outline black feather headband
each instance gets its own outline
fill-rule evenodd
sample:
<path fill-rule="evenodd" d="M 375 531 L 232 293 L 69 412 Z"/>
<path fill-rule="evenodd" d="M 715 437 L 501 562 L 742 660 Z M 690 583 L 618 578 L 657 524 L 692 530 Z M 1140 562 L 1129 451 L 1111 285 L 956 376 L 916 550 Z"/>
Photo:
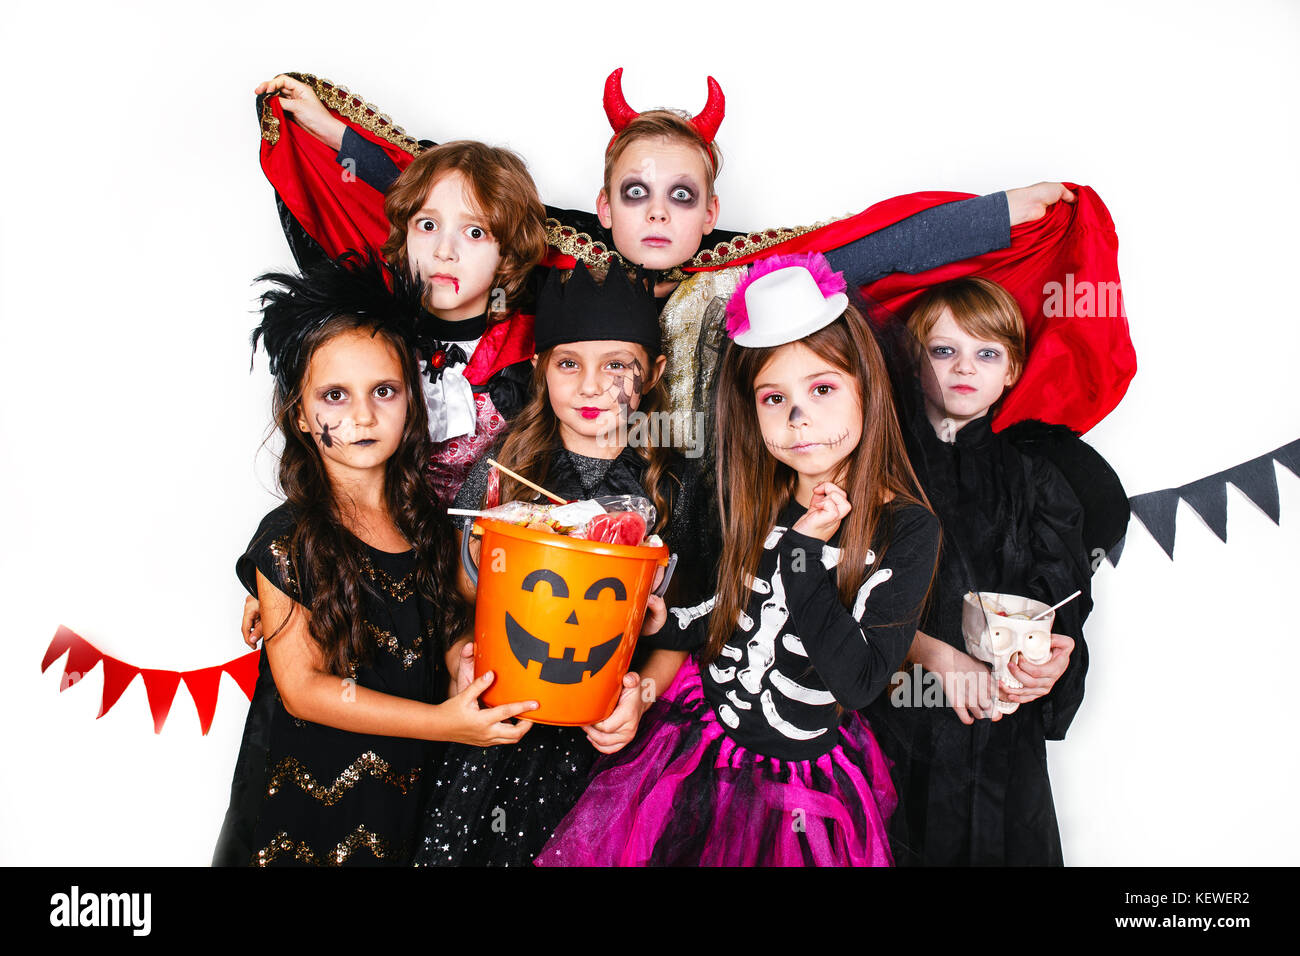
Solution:
<path fill-rule="evenodd" d="M 401 337 L 411 347 L 415 346 L 417 321 L 421 313 L 422 284 L 403 273 L 395 272 L 380 260 L 349 251 L 335 259 L 328 260 L 302 274 L 269 273 L 258 276 L 257 282 L 272 282 L 279 286 L 262 294 L 262 323 L 252 331 L 251 340 L 254 353 L 260 340 L 269 357 L 270 370 L 283 394 L 289 395 L 304 372 L 306 338 L 336 316 L 354 316 Z"/>

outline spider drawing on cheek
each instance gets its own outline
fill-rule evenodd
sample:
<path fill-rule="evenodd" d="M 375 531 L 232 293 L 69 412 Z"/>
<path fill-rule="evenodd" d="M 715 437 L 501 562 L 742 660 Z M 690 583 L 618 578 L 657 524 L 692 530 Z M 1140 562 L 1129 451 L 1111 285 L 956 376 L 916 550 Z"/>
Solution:
<path fill-rule="evenodd" d="M 341 432 L 347 420 L 346 419 L 332 425 L 323 422 L 319 414 L 315 414 L 315 419 L 320 429 L 318 436 L 322 445 L 327 448 L 332 448 L 334 444 L 335 436 L 331 436 L 330 429 L 333 428 L 337 432 Z M 347 441 L 341 434 L 337 436 L 339 441 Z"/>

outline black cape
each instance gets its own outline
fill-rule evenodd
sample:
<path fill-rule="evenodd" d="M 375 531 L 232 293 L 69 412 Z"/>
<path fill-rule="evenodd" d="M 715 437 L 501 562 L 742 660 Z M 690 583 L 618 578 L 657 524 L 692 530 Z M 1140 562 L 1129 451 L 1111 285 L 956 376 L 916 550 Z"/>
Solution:
<path fill-rule="evenodd" d="M 1033 431 L 1039 447 L 991 431 L 989 414 L 964 426 L 950 445 L 936 438 L 915 388 L 900 397 L 900 415 L 913 464 L 944 529 L 940 563 L 921 630 L 964 651 L 961 621 L 962 596 L 969 590 L 1015 593 L 1053 604 L 1079 589 L 1084 594 L 1057 612 L 1053 630 L 1076 640 L 1068 668 L 1048 694 L 996 722 L 985 719 L 964 726 L 946 703 L 940 706 L 905 687 L 874 702 L 868 715 L 886 753 L 895 761 L 894 776 L 901 803 L 891 823 L 891 841 L 899 865 L 1061 865 L 1061 845 L 1048 774 L 1045 740 L 1062 739 L 1082 701 L 1088 654 L 1081 627 L 1091 607 L 1089 550 L 1085 544 L 1085 512 L 1069 481 L 1041 450 L 1044 443 L 1076 459 L 1100 462 L 1099 470 L 1113 476 L 1104 461 L 1067 430 L 1052 431 L 1050 444 L 1040 428 Z M 910 679 L 928 679 L 922 670 L 913 667 Z M 1107 526 L 1100 507 L 1094 525 Z M 1075 468 L 1075 481 L 1087 482 Z"/>

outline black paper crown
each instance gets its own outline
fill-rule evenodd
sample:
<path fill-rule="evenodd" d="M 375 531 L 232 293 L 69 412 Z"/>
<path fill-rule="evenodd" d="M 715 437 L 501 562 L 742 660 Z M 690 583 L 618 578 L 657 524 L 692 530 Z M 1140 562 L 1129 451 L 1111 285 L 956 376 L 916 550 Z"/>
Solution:
<path fill-rule="evenodd" d="M 566 282 L 557 268 L 552 270 L 538 298 L 535 320 L 535 342 L 538 353 L 564 343 L 607 340 L 631 342 L 643 345 L 652 361 L 662 353 L 658 305 L 654 299 L 650 274 L 639 268 L 633 277 L 617 265 L 611 267 L 603 283 L 598 283 L 580 261 Z"/>
<path fill-rule="evenodd" d="M 289 394 L 304 373 L 304 343 L 310 335 L 336 316 L 355 316 L 399 336 L 413 348 L 423 287 L 404 273 L 392 271 L 382 261 L 349 251 L 335 259 L 325 261 L 302 274 L 268 273 L 256 278 L 280 286 L 262 294 L 262 322 L 250 335 L 254 352 L 260 340 L 269 357 L 269 368 L 283 393 Z"/>

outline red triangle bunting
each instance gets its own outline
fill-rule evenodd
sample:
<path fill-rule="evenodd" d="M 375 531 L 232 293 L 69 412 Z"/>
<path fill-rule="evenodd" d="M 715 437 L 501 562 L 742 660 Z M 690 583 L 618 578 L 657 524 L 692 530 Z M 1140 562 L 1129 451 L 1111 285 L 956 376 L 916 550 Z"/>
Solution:
<path fill-rule="evenodd" d="M 104 654 L 103 659 L 104 681 L 101 708 L 96 719 L 104 716 L 119 699 L 127 687 L 140 672 L 140 669 Z"/>
<path fill-rule="evenodd" d="M 177 671 L 142 669 L 150 707 L 155 722 L 155 734 L 160 733 L 170 710 L 181 674 Z"/>
<path fill-rule="evenodd" d="M 224 666 L 215 666 L 198 670 L 182 672 L 181 676 L 184 680 L 198 712 L 202 734 L 206 735 L 211 727 L 216 707 L 219 683 Z"/>
<path fill-rule="evenodd" d="M 61 657 L 75 643 L 84 643 L 83 639 L 66 627 L 60 625 L 50 643 L 41 664 L 41 672 L 44 673 L 53 662 Z"/>
<path fill-rule="evenodd" d="M 69 628 L 60 625 L 45 652 L 41 666 L 42 673 L 67 654 L 60 691 L 76 683 L 102 660 L 104 679 L 100 710 L 96 718 L 104 716 L 118 701 L 138 673 L 143 675 L 156 733 L 160 733 L 169 714 L 179 682 L 183 678 L 198 713 L 202 734 L 207 735 L 214 719 L 222 673 L 229 673 L 246 696 L 251 700 L 259 673 L 260 651 L 255 650 L 220 665 L 184 672 L 155 669 L 144 669 L 104 654 Z"/>
<path fill-rule="evenodd" d="M 60 682 L 60 691 L 65 689 L 80 681 L 103 658 L 101 652 L 82 638 L 77 637 L 70 644 L 68 656 L 64 668 L 64 672 Z"/>
<path fill-rule="evenodd" d="M 245 695 L 251 700 L 254 690 L 259 670 L 260 651 L 252 651 L 223 665 L 223 669 L 234 678 Z"/>

